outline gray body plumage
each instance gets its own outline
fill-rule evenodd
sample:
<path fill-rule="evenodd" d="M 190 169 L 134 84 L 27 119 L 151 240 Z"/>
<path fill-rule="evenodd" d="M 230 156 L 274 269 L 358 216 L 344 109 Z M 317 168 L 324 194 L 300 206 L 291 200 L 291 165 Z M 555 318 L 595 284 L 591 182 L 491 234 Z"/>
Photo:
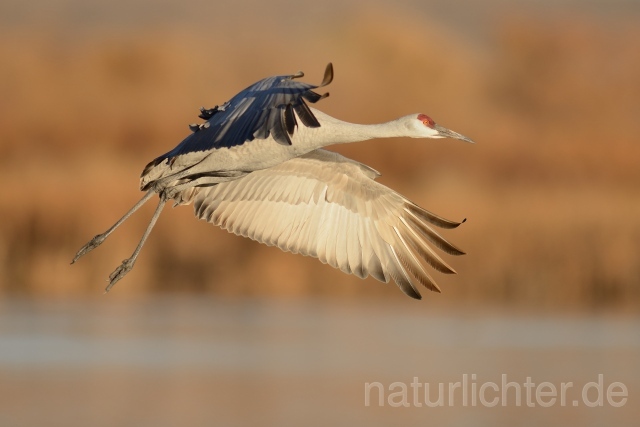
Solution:
<path fill-rule="evenodd" d="M 426 115 L 409 115 L 383 124 L 361 125 L 344 122 L 308 107 L 304 100 L 314 103 L 325 97 L 312 91 L 331 82 L 334 71 L 329 63 L 322 84 L 315 86 L 294 80 L 302 75 L 272 77 L 259 81 L 238 94 L 222 106 L 202 111 L 203 124 L 191 126 L 193 132 L 172 150 L 150 162 L 142 173 L 140 187 L 148 193 L 134 208 L 105 233 L 97 236 L 78 252 L 73 262 L 97 246 L 118 226 L 155 193 L 160 194 L 160 202 L 152 220 L 134 254 L 112 273 L 107 290 L 130 270 L 166 201 L 171 199 L 177 204 L 194 204 L 196 216 L 236 234 L 291 252 L 311 256 L 345 272 L 363 278 L 370 276 L 384 282 L 394 280 L 405 294 L 420 299 L 417 285 L 421 284 L 434 291 L 440 290 L 423 263 L 443 273 L 455 273 L 436 252 L 435 248 L 456 256 L 464 253 L 437 233 L 433 227 L 454 228 L 461 224 L 432 214 L 375 180 L 379 174 L 372 168 L 321 148 L 331 144 L 346 143 L 381 137 L 405 136 L 430 138 L 451 137 L 473 142 L 436 124 Z"/>

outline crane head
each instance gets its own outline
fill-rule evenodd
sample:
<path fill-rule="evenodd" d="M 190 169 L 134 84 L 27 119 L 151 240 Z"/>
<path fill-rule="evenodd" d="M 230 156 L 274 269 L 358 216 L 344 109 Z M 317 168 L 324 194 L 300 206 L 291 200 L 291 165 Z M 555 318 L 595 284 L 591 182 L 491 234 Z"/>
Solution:
<path fill-rule="evenodd" d="M 432 118 L 425 114 L 419 114 L 416 116 L 412 116 L 412 121 L 418 133 L 417 137 L 436 138 L 452 138 L 462 140 L 471 143 L 475 142 L 469 138 L 462 135 L 437 124 Z"/>

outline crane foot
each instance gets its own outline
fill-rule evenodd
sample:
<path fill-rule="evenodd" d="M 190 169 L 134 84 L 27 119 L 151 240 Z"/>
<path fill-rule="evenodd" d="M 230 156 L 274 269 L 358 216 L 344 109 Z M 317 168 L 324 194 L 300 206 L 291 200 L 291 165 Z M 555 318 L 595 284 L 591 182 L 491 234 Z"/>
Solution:
<path fill-rule="evenodd" d="M 109 283 L 105 289 L 105 293 L 108 293 L 113 286 L 121 279 L 133 268 L 135 261 L 133 258 L 128 258 L 123 261 L 121 265 L 116 268 L 109 276 Z"/>
<path fill-rule="evenodd" d="M 99 234 L 94 237 L 85 245 L 77 252 L 75 256 L 71 262 L 73 264 L 81 257 L 97 247 L 106 239 L 106 234 Z"/>

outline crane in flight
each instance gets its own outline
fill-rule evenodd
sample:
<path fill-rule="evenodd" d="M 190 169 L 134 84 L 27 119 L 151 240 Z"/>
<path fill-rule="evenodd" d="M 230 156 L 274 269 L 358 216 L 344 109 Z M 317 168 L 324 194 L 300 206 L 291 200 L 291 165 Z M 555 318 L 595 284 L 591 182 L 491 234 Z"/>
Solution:
<path fill-rule="evenodd" d="M 140 188 L 146 194 L 126 214 L 104 233 L 97 235 L 78 251 L 71 263 L 97 247 L 119 226 L 157 193 L 159 203 L 136 249 L 109 277 L 106 293 L 132 269 L 141 250 L 166 203 L 172 201 L 177 205 L 195 204 L 195 216 L 236 234 L 294 253 L 312 256 L 346 273 L 365 278 L 369 275 L 385 283 L 393 279 L 406 295 L 419 300 L 418 283 L 439 293 L 439 287 L 425 268 L 424 263 L 443 273 L 456 273 L 436 252 L 433 247 L 455 256 L 464 253 L 437 233 L 432 226 L 448 229 L 459 226 L 460 222 L 450 221 L 423 209 L 389 188 L 375 181 L 380 174 L 373 168 L 322 148 L 329 145 L 392 137 L 435 138 L 453 138 L 469 142 L 473 140 L 436 124 L 427 114 L 411 114 L 385 123 L 366 125 L 344 122 L 309 107 L 306 102 L 315 103 L 327 96 L 313 91 L 329 84 L 333 78 L 333 66 L 328 63 L 321 85 L 313 85 L 299 81 L 303 73 L 265 78 L 243 90 L 226 103 L 200 112 L 203 123 L 190 125 L 192 133 L 173 149 L 151 161 L 141 173 Z"/>

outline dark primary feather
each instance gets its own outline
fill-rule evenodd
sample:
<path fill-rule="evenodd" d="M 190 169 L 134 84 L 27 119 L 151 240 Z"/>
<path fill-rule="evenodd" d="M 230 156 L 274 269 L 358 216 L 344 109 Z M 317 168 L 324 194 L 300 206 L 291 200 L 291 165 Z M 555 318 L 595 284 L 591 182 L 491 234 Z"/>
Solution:
<path fill-rule="evenodd" d="M 169 158 L 192 152 L 203 151 L 240 145 L 255 139 L 265 139 L 271 136 L 279 143 L 289 145 L 297 123 L 294 112 L 298 115 L 303 124 L 308 127 L 320 127 L 319 123 L 304 101 L 315 103 L 329 94 L 320 95 L 311 90 L 330 84 L 333 77 L 332 63 L 328 63 L 323 81 L 320 85 L 313 85 L 295 80 L 304 74 L 300 73 L 294 75 L 269 77 L 257 82 L 239 93 L 223 106 L 207 110 L 202 108 L 200 116 L 207 119 L 205 124 L 192 127 L 193 132 L 172 150 L 157 158 L 148 165 L 145 171 Z"/>

